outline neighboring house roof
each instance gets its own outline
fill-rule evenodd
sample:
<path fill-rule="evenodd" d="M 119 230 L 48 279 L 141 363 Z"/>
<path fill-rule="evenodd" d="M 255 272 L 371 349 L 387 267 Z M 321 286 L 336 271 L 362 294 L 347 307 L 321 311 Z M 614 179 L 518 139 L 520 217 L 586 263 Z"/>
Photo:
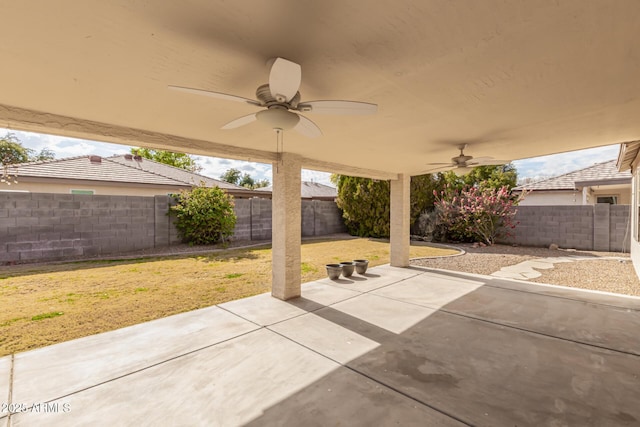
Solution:
<path fill-rule="evenodd" d="M 67 179 L 71 179 L 119 183 L 147 184 L 177 186 L 190 186 L 199 185 L 202 180 L 208 186 L 217 186 L 229 191 L 249 191 L 246 189 L 238 186 L 147 159 L 125 155 L 121 155 L 103 158 L 99 156 L 87 155 L 83 156 L 17 164 L 11 167 L 19 177 Z"/>
<path fill-rule="evenodd" d="M 575 190 L 585 186 L 604 185 L 625 184 L 631 182 L 631 174 L 627 171 L 623 172 L 619 172 L 616 166 L 616 159 L 604 162 L 598 163 L 588 167 L 561 175 L 543 180 L 516 187 L 513 190 L 544 191 L 567 190 Z"/>
<path fill-rule="evenodd" d="M 224 181 L 215 179 L 196 173 L 172 166 L 136 156 L 128 155 L 117 155 L 103 159 L 117 163 L 165 177 L 190 185 L 198 185 L 203 182 L 208 186 L 216 186 L 220 188 L 231 190 L 241 190 L 246 191 L 247 189 Z"/>
<path fill-rule="evenodd" d="M 335 199 L 337 196 L 337 189 L 333 187 L 318 183 L 307 181 L 301 181 L 301 198 L 324 199 Z M 254 191 L 268 192 L 272 192 L 273 189 L 271 185 L 267 187 L 259 188 Z"/>

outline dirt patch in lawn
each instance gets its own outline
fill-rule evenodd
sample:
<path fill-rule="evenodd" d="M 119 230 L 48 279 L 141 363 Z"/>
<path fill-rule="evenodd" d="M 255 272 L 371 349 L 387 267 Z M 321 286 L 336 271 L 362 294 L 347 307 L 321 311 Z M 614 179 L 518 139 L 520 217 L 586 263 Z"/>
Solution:
<path fill-rule="evenodd" d="M 0 356 L 27 350 L 98 333 L 269 291 L 271 284 L 271 248 L 236 249 L 208 254 L 187 255 L 119 260 L 101 260 L 64 263 L 0 267 Z M 389 263 L 389 243 L 382 241 L 362 239 L 305 242 L 302 247 L 301 271 L 303 283 L 326 277 L 325 264 L 361 258 L 369 259 L 371 266 Z M 441 256 L 456 253 L 455 250 L 436 248 L 428 246 L 411 246 L 411 257 Z"/>

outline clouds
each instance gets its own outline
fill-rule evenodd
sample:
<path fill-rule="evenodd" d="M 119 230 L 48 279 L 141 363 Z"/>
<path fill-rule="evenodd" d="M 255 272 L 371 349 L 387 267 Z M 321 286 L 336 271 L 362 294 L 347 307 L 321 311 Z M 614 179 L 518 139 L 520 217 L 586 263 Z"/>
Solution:
<path fill-rule="evenodd" d="M 618 154 L 619 144 L 522 160 L 514 161 L 520 179 L 528 178 L 539 179 L 563 174 L 601 162 L 616 158 Z M 0 135 L 10 132 L 14 133 L 25 147 L 30 148 L 38 152 L 44 148 L 48 148 L 54 152 L 57 158 L 94 154 L 106 157 L 108 156 L 128 153 L 131 147 L 127 146 L 65 137 L 10 130 L 0 128 Z M 217 179 L 228 169 L 234 168 L 250 175 L 256 180 L 266 179 L 272 183 L 272 169 L 270 164 L 248 162 L 244 161 L 201 156 L 194 156 L 199 164 L 203 167 L 201 174 Z M 332 186 L 329 173 L 302 169 L 302 181 L 312 181 Z"/>
<path fill-rule="evenodd" d="M 129 153 L 132 147 L 128 146 L 65 137 L 12 130 L 0 128 L 0 136 L 9 133 L 14 133 L 25 147 L 30 148 L 38 152 L 44 148 L 52 150 L 58 158 L 72 157 L 93 154 L 105 157 Z M 229 169 L 234 168 L 250 175 L 257 181 L 266 179 L 272 183 L 272 168 L 270 164 L 248 162 L 244 161 L 195 155 L 194 157 L 199 165 L 203 167 L 201 174 L 218 180 L 222 174 Z M 331 185 L 329 179 L 330 174 L 316 171 L 303 170 L 301 179 Z"/>
<path fill-rule="evenodd" d="M 518 171 L 518 179 L 531 178 L 536 180 L 560 175 L 587 167 L 594 164 L 618 158 L 619 144 L 607 146 L 582 150 L 515 161 L 513 163 Z"/>
<path fill-rule="evenodd" d="M 101 143 L 79 139 L 27 132 L 9 130 L 0 128 L 0 134 L 13 133 L 17 136 L 23 146 L 30 148 L 37 152 L 45 148 L 52 150 L 58 158 L 72 157 L 93 154 L 103 156 L 128 153 L 130 148 L 129 146 L 113 144 Z"/>

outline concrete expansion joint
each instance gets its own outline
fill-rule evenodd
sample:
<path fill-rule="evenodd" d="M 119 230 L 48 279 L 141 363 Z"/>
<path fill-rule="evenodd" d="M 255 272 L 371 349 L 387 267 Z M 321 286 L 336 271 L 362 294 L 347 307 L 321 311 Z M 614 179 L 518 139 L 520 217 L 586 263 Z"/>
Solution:
<path fill-rule="evenodd" d="M 14 376 L 15 354 L 11 354 L 10 359 L 9 379 L 8 390 L 7 402 L 8 408 L 13 408 L 13 398 Z M 11 418 L 14 412 L 9 409 L 7 417 L 7 427 L 11 426 Z"/>

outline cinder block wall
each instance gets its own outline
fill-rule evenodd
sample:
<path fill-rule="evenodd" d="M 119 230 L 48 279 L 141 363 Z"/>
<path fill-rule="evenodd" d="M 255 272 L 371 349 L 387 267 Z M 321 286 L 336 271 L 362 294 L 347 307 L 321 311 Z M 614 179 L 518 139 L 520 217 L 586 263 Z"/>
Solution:
<path fill-rule="evenodd" d="M 0 262 L 44 260 L 53 260 L 82 255 L 95 255 L 154 247 L 156 232 L 154 198 L 150 197 L 55 194 L 35 193 L 0 193 Z"/>
<path fill-rule="evenodd" d="M 553 243 L 557 244 L 563 248 L 620 252 L 629 250 L 629 235 L 626 231 L 629 223 L 629 214 L 630 210 L 628 205 L 618 205 L 599 204 L 586 206 L 518 206 L 515 220 L 519 223 L 514 231 L 515 236 L 507 239 L 502 239 L 503 243 L 514 243 L 525 246 L 548 246 Z"/>
<path fill-rule="evenodd" d="M 271 239 L 272 229 L 272 202 L 270 199 L 255 198 L 249 199 L 251 203 L 251 235 L 250 240 L 267 240 Z"/>
<path fill-rule="evenodd" d="M 310 203 L 313 203 L 315 215 L 314 216 L 314 236 L 321 236 L 330 234 L 347 232 L 347 229 L 343 219 L 341 210 L 337 207 L 336 203 L 329 201 L 314 200 Z"/>
<path fill-rule="evenodd" d="M 173 218 L 167 215 L 171 199 L 167 196 L 147 197 L 0 192 L 0 263 L 58 260 L 76 256 L 87 256 L 118 253 L 171 245 L 180 242 Z M 270 240 L 272 231 L 272 208 L 270 199 L 235 199 L 235 210 L 238 217 L 234 237 L 239 240 Z M 341 217 L 341 213 L 333 201 L 309 201 L 303 200 L 302 204 L 303 210 L 303 236 L 318 236 L 342 232 L 346 230 Z"/>
<path fill-rule="evenodd" d="M 611 205 L 609 217 L 610 223 L 610 251 L 629 253 L 630 249 L 631 226 L 630 219 L 631 211 L 629 205 Z"/>

